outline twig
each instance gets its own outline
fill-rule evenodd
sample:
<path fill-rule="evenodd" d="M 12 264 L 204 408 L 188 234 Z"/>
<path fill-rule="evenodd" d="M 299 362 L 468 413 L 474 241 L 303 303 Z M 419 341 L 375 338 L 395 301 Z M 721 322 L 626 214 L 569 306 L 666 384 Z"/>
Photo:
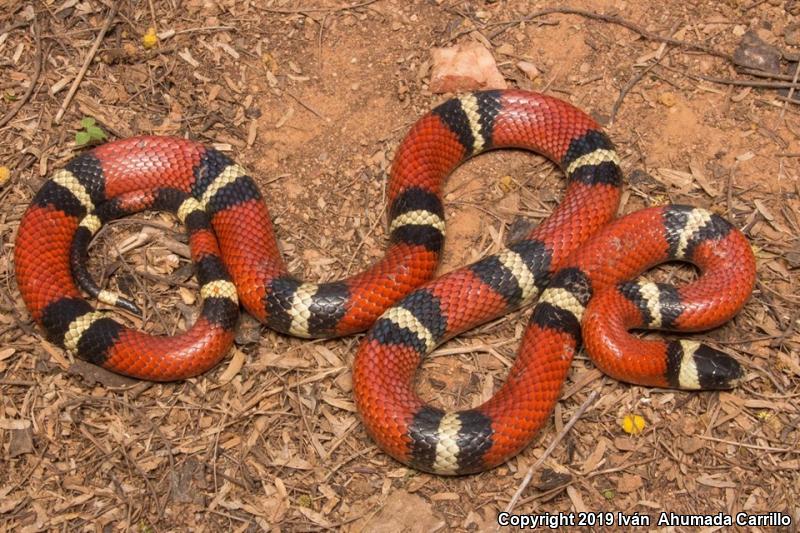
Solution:
<path fill-rule="evenodd" d="M 379 0 L 367 0 L 362 2 L 338 8 L 321 8 L 323 7 L 316 8 L 312 7 L 304 8 L 284 9 L 278 8 L 261 8 L 263 11 L 284 14 L 295 14 L 309 12 L 336 12 L 349 10 L 367 6 L 378 1 Z"/>
<path fill-rule="evenodd" d="M 554 439 L 539 459 L 534 464 L 530 466 L 520 485 L 505 509 L 506 512 L 511 512 L 523 492 L 530 483 L 534 473 L 550 455 L 558 444 L 574 425 L 577 421 L 594 402 L 599 394 L 599 390 L 594 390 L 573 415 L 568 422 Z"/>
<path fill-rule="evenodd" d="M 798 78 L 800 75 L 800 62 L 798 62 L 796 66 L 792 82 L 794 86 L 790 88 L 782 109 L 779 118 L 783 119 L 788 103 L 792 101 L 796 86 L 797 86 Z"/>
<path fill-rule="evenodd" d="M 703 80 L 715 83 L 737 86 L 741 86 L 763 88 L 789 88 L 800 89 L 800 84 L 795 82 L 776 81 L 776 82 L 753 80 L 732 79 L 711 77 L 700 75 L 697 77 Z"/>
<path fill-rule="evenodd" d="M 663 43 L 659 48 L 659 52 L 655 60 L 644 69 L 639 72 L 631 78 L 621 91 L 611 110 L 608 123 L 609 125 L 613 123 L 617 113 L 627 93 L 650 71 L 661 62 L 661 61 L 669 52 L 664 50 L 665 45 Z M 677 29 L 677 25 L 671 29 L 670 34 L 671 36 Z"/>
<path fill-rule="evenodd" d="M 726 189 L 726 216 L 730 218 L 731 216 L 733 197 L 734 177 L 737 165 L 737 161 L 734 161 L 727 178 Z"/>
<path fill-rule="evenodd" d="M 753 69 L 742 69 L 741 73 L 750 75 L 756 77 L 765 78 L 788 81 L 793 81 L 795 76 L 787 74 L 773 73 L 761 70 Z"/>
<path fill-rule="evenodd" d="M 221 25 L 219 26 L 213 26 L 190 28 L 176 31 L 174 35 L 178 35 L 182 34 L 200 32 L 209 32 L 220 31 L 235 30 L 238 28 L 234 26 L 225 26 Z"/>
<path fill-rule="evenodd" d="M 155 13 L 155 9 L 154 5 L 153 0 L 148 0 L 149 8 L 150 8 L 151 22 L 151 23 L 154 28 L 157 24 L 157 18 Z"/>
<path fill-rule="evenodd" d="M 325 24 L 329 15 L 330 14 L 326 13 L 319 22 L 320 27 L 318 37 L 318 47 L 317 51 L 318 57 L 318 67 L 321 71 L 323 66 L 322 55 L 322 51 L 324 30 Z"/>
<path fill-rule="evenodd" d="M 791 99 L 787 97 L 779 95 L 778 94 L 775 98 L 781 101 L 787 102 L 788 103 L 792 103 L 800 105 L 800 99 L 795 98 L 791 98 Z"/>
<path fill-rule="evenodd" d="M 67 108 L 71 102 L 96 53 L 103 39 L 115 17 L 120 3 L 118 2 L 112 2 L 112 6 L 109 11 L 108 15 L 92 47 L 86 57 L 83 66 L 74 80 L 60 108 L 55 117 L 54 122 L 59 125 Z"/>
<path fill-rule="evenodd" d="M 286 90 L 285 92 L 299 104 L 306 109 L 319 118 L 327 122 L 331 121 L 330 120 L 308 104 L 304 102 L 298 97 L 290 91 Z"/>
<path fill-rule="evenodd" d="M 608 125 L 611 125 L 614 121 L 617 113 L 625 97 L 632 88 L 651 70 L 660 62 L 661 58 L 658 58 L 645 68 L 641 70 L 629 80 L 627 84 L 622 89 L 618 97 L 611 108 Z M 667 54 L 664 54 L 663 58 Z"/>
<path fill-rule="evenodd" d="M 753 449 L 778 453 L 800 453 L 800 450 L 789 448 L 778 448 L 744 443 L 723 439 L 702 435 L 696 435 L 696 437 L 705 440 Z"/>
<path fill-rule="evenodd" d="M 43 59 L 44 54 L 42 49 L 40 37 L 38 29 L 34 21 L 33 29 L 35 37 L 37 50 L 34 69 L 29 85 L 22 97 L 19 100 L 0 120 L 0 128 L 6 125 L 21 109 L 32 95 L 37 84 L 42 71 Z"/>
<path fill-rule="evenodd" d="M 700 51 L 732 62 L 732 57 L 728 54 L 705 45 L 662 36 L 651 32 L 631 22 L 619 17 L 578 9 L 562 7 L 555 7 L 541 10 L 511 22 L 496 30 L 489 35 L 489 40 L 493 39 L 515 25 L 532 20 L 539 17 L 551 14 L 573 14 L 614 24 L 624 27 L 640 35 L 646 39 L 670 44 L 687 49 Z"/>
<path fill-rule="evenodd" d="M 160 503 L 160 500 L 158 494 L 148 476 L 137 462 L 134 461 L 130 456 L 125 446 L 123 445 L 117 448 L 121 453 L 129 469 L 129 475 L 131 467 L 136 471 L 143 480 L 153 499 L 157 512 L 157 521 L 161 519 L 163 515 L 163 507 Z"/>
<path fill-rule="evenodd" d="M 322 483 L 326 483 L 335 473 L 345 465 L 355 459 L 366 454 L 376 450 L 377 448 L 374 446 L 369 446 L 355 452 L 338 463 L 329 469 L 322 481 Z"/>
<path fill-rule="evenodd" d="M 745 11 L 747 11 L 767 1 L 768 0 L 756 0 L 742 9 Z"/>

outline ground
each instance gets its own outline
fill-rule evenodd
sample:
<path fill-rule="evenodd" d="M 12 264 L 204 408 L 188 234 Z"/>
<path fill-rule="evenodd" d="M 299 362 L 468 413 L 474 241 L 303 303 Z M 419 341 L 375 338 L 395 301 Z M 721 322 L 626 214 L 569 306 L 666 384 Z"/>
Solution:
<path fill-rule="evenodd" d="M 800 334 L 797 330 L 800 253 L 800 108 L 772 87 L 751 88 L 701 79 L 706 77 L 777 82 L 737 72 L 730 57 L 747 29 L 784 52 L 782 72 L 795 75 L 797 5 L 791 0 L 696 2 L 572 1 L 569 6 L 630 21 L 641 31 L 608 19 L 561 13 L 525 18 L 561 2 L 439 0 L 343 2 L 210 0 L 122 2 L 101 40 L 111 1 L 11 2 L 0 16 L 0 144 L 0 165 L 11 171 L 0 193 L 0 530 L 295 531 L 339 528 L 356 531 L 490 530 L 521 487 L 512 509 L 521 513 L 609 511 L 658 517 L 659 513 L 784 513 L 795 532 L 800 518 Z M 360 424 L 352 400 L 350 369 L 359 337 L 321 341 L 289 339 L 242 318 L 235 351 L 206 375 L 175 384 L 142 383 L 106 374 L 47 343 L 23 306 L 13 274 L 14 239 L 23 210 L 45 178 L 82 150 L 75 142 L 83 118 L 91 117 L 111 139 L 138 134 L 180 134 L 218 146 L 251 171 L 267 200 L 291 271 L 315 280 L 333 280 L 375 261 L 385 246 L 384 186 L 394 151 L 413 121 L 447 96 L 429 92 L 431 48 L 478 39 L 490 48 L 508 84 L 564 98 L 601 120 L 620 152 L 627 180 L 622 212 L 674 201 L 706 207 L 727 217 L 748 235 L 758 260 L 758 283 L 750 302 L 732 322 L 696 337 L 737 357 L 748 374 L 738 389 L 719 393 L 689 393 L 630 386 L 602 376 L 583 353 L 576 358 L 551 421 L 522 453 L 505 465 L 480 475 L 446 479 L 407 469 L 376 448 Z M 536 155 L 504 151 L 483 155 L 458 169 L 446 185 L 447 242 L 442 273 L 499 249 L 512 222 L 521 217 L 540 222 L 560 199 L 564 179 L 553 165 Z M 146 321 L 125 316 L 126 323 L 160 334 L 189 324 L 197 312 L 196 288 L 181 229 L 172 216 L 157 212 L 112 224 L 92 247 L 91 272 L 133 295 L 148 310 Z M 445 407 L 477 405 L 502 383 L 530 312 L 525 309 L 451 340 L 423 365 L 418 387 L 424 398 Z M 621 428 L 626 415 L 642 416 L 645 428 L 633 436 Z M 535 464 L 574 414 L 581 415 L 541 464 Z M 670 267 L 656 274 L 680 282 L 694 275 L 691 269 Z M 516 66 L 523 59 L 542 72 L 532 81 Z M 152 26 L 160 37 L 155 47 L 145 49 L 143 38 Z M 82 81 L 70 98 L 71 83 L 80 74 Z M 532 483 L 523 480 L 534 465 Z"/>

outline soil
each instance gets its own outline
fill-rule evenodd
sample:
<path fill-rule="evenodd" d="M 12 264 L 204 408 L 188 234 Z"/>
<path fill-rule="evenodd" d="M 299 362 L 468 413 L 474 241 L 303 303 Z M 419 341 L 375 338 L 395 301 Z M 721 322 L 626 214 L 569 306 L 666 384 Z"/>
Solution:
<path fill-rule="evenodd" d="M 783 75 L 796 75 L 797 44 L 791 29 L 800 12 L 794 0 L 699 2 L 571 1 L 569 6 L 624 19 L 641 31 L 599 17 L 554 13 L 524 20 L 539 9 L 562 6 L 560 2 L 439 0 L 343 2 L 209 0 L 122 2 L 96 52 L 91 51 L 112 5 L 102 1 L 7 2 L 0 16 L 0 120 L 0 164 L 11 172 L 0 193 L 0 530 L 289 531 L 336 529 L 363 531 L 491 530 L 520 487 L 513 510 L 525 514 L 612 511 L 596 517 L 593 529 L 619 529 L 623 514 L 653 517 L 649 529 L 695 531 L 695 526 L 657 524 L 660 513 L 718 515 L 783 513 L 795 532 L 800 521 L 800 296 L 800 114 L 800 107 L 775 88 L 734 86 L 700 77 L 768 81 L 737 70 L 730 57 L 747 30 L 782 52 Z M 748 373 L 740 387 L 723 393 L 691 393 L 632 386 L 601 376 L 583 352 L 576 358 L 551 421 L 522 453 L 494 471 L 460 478 L 433 477 L 404 467 L 380 451 L 366 434 L 354 410 L 349 369 L 360 337 L 310 342 L 278 335 L 243 316 L 234 352 L 208 374 L 179 383 L 147 384 L 109 374 L 46 342 L 21 301 L 13 273 L 14 240 L 22 212 L 48 175 L 82 150 L 74 141 L 82 119 L 91 116 L 111 139 L 140 134 L 183 135 L 217 146 L 251 171 L 268 202 L 291 271 L 312 280 L 333 280 L 356 272 L 382 255 L 385 244 L 385 184 L 395 148 L 414 121 L 449 95 L 430 94 L 431 49 L 475 39 L 490 48 L 509 86 L 538 90 L 567 100 L 601 120 L 619 150 L 627 179 L 622 213 L 669 202 L 703 206 L 723 215 L 748 235 L 758 258 L 758 285 L 748 305 L 732 322 L 694 337 L 736 356 Z M 534 154 L 499 150 L 466 162 L 446 183 L 447 238 L 442 273 L 499 250 L 516 219 L 542 221 L 561 198 L 564 178 L 553 164 Z M 181 227 L 170 214 L 150 213 L 110 224 L 92 246 L 91 272 L 111 288 L 129 292 L 146 311 L 146 319 L 123 318 L 128 324 L 160 335 L 185 327 L 197 314 L 196 288 Z M 501 318 L 448 342 L 423 364 L 417 386 L 423 398 L 446 408 L 478 405 L 503 383 L 530 309 Z M 597 396 L 525 484 L 524 477 L 591 394 Z M 670 266 L 653 273 L 681 284 L 696 275 L 691 268 Z M 626 415 L 642 416 L 645 428 L 636 435 L 622 429 Z M 532 81 L 517 66 L 518 61 L 532 62 L 542 73 Z M 92 58 L 72 99 L 67 96 L 87 57 Z M 142 45 L 149 26 L 161 35 L 155 48 Z M 664 43 L 655 36 L 669 36 L 684 43 Z"/>

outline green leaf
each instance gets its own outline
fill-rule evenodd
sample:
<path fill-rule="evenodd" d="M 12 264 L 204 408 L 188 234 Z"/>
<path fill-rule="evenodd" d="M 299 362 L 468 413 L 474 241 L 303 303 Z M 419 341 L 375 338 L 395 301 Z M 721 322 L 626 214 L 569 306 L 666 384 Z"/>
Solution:
<path fill-rule="evenodd" d="M 104 131 L 100 127 L 96 126 L 86 126 L 86 131 L 92 140 L 102 140 L 106 139 L 106 135 Z"/>
<path fill-rule="evenodd" d="M 81 146 L 85 145 L 90 142 L 91 138 L 90 134 L 85 131 L 80 131 L 75 133 L 75 143 L 77 146 Z"/>
<path fill-rule="evenodd" d="M 80 123 L 83 128 L 88 128 L 93 126 L 96 124 L 96 120 L 92 117 L 85 117 L 81 119 Z"/>

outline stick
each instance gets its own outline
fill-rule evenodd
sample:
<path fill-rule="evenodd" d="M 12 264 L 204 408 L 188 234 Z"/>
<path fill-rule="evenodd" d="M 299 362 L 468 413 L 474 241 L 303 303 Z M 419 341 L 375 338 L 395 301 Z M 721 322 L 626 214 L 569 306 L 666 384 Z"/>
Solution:
<path fill-rule="evenodd" d="M 800 101 L 796 98 L 792 98 L 792 99 L 779 95 L 775 97 L 779 100 L 789 103 L 792 103 L 800 105 Z"/>
<path fill-rule="evenodd" d="M 67 108 L 71 102 L 97 51 L 104 37 L 115 17 L 119 6 L 119 2 L 113 2 L 106 19 L 91 49 L 87 55 L 81 69 L 73 82 L 71 87 L 54 119 L 55 124 L 59 124 Z"/>
<path fill-rule="evenodd" d="M 788 103 L 792 101 L 795 90 L 798 80 L 798 76 L 800 76 L 800 62 L 798 62 L 794 74 L 792 81 L 793 86 L 790 88 L 779 117 L 781 119 L 783 119 Z"/>
<path fill-rule="evenodd" d="M 283 14 L 293 14 L 309 12 L 332 12 L 345 11 L 367 6 L 378 1 L 379 0 L 367 0 L 362 2 L 338 8 L 315 8 L 311 7 L 307 8 L 283 9 L 277 8 L 260 8 L 264 11 Z"/>
<path fill-rule="evenodd" d="M 304 102 L 297 96 L 288 90 L 285 92 L 299 104 L 307 110 L 319 118 L 327 122 L 330 122 L 330 120 L 312 107 Z"/>
<path fill-rule="evenodd" d="M 16 115 L 31 96 L 41 74 L 43 61 L 43 53 L 38 29 L 34 21 L 34 33 L 36 41 L 36 46 L 37 50 L 34 71 L 31 78 L 30 84 L 24 94 L 14 106 L 0 120 L 0 129 L 4 126 Z"/>
<path fill-rule="evenodd" d="M 751 69 L 744 69 L 740 72 L 753 76 L 763 78 L 769 78 L 778 80 L 791 81 L 794 79 L 793 75 L 776 73 L 771 73 L 766 71 Z"/>
<path fill-rule="evenodd" d="M 752 80 L 732 79 L 711 77 L 700 75 L 698 78 L 715 83 L 737 86 L 741 86 L 763 88 L 789 88 L 800 89 L 800 84 L 795 82 L 776 81 L 778 82 Z"/>
<path fill-rule="evenodd" d="M 510 512 L 518 501 L 522 493 L 530 483 L 534 473 L 550 455 L 558 444 L 577 421 L 585 412 L 596 399 L 600 391 L 594 390 L 579 408 L 547 448 L 542 456 L 534 464 L 530 466 L 520 485 L 505 509 L 506 512 Z"/>
<path fill-rule="evenodd" d="M 525 22 L 543 16 L 551 14 L 573 14 L 622 26 L 638 34 L 647 39 L 674 45 L 682 48 L 696 50 L 718 57 L 722 58 L 732 63 L 732 57 L 726 53 L 704 45 L 663 36 L 650 32 L 639 26 L 627 20 L 614 16 L 579 9 L 555 7 L 541 10 L 514 21 L 513 20 L 489 35 L 489 40 L 493 39 L 511 27 L 521 22 Z"/>
<path fill-rule="evenodd" d="M 786 453 L 795 454 L 800 453 L 800 450 L 789 448 L 780 448 L 750 444 L 746 443 L 723 439 L 702 435 L 697 435 L 698 438 L 705 440 L 738 446 L 746 448 L 778 453 Z"/>
<path fill-rule="evenodd" d="M 617 113 L 625 97 L 632 88 L 650 71 L 661 62 L 661 58 L 658 58 L 631 78 L 621 91 L 617 99 L 614 103 L 610 112 L 609 121 L 610 126 L 614 121 Z M 665 53 L 662 58 L 666 56 Z"/>

